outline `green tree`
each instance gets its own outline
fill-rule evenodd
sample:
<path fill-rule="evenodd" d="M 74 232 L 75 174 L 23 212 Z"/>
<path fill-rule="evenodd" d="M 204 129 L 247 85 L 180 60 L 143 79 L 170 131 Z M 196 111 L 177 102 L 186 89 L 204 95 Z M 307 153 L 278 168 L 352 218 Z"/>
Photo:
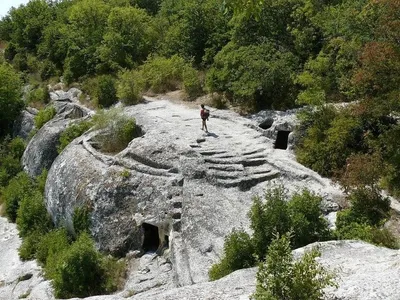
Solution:
<path fill-rule="evenodd" d="M 282 299 L 293 300 L 323 300 L 325 294 L 323 289 L 329 286 L 336 286 L 334 274 L 329 272 L 322 266 L 316 262 L 316 258 L 321 254 L 314 249 L 309 252 L 305 253 L 301 259 L 297 261 L 294 260 L 291 250 L 289 238 L 284 235 L 281 238 L 277 237 L 273 240 L 268 250 L 268 255 L 266 261 L 260 265 L 257 275 L 257 279 L 256 292 L 252 295 L 252 299 L 257 299 L 278 300 Z"/>
<path fill-rule="evenodd" d="M 34 232 L 44 234 L 48 232 L 52 228 L 52 224 L 51 219 L 47 211 L 44 203 L 44 199 L 42 194 L 38 189 L 29 195 L 25 195 L 20 202 L 19 207 L 17 211 L 17 215 L 16 220 L 18 230 L 21 237 L 27 236 Z"/>
<path fill-rule="evenodd" d="M 113 9 L 108 17 L 107 28 L 101 45 L 98 50 L 98 54 L 103 66 L 97 67 L 117 71 L 123 68 L 132 68 L 147 58 L 154 45 L 157 35 L 150 16 L 143 10 L 132 7 L 118 7 Z"/>
<path fill-rule="evenodd" d="M 255 251 L 260 261 L 264 258 L 267 252 L 269 246 L 274 237 L 274 233 L 283 234 L 287 233 L 292 226 L 287 204 L 286 200 L 287 198 L 287 194 L 283 187 L 279 187 L 267 190 L 264 196 L 266 202 L 264 202 L 258 197 L 253 198 L 253 204 L 249 213 L 249 217 L 251 221 L 251 228 L 253 231 L 252 241 L 255 247 Z"/>
<path fill-rule="evenodd" d="M 229 43 L 216 55 L 213 66 L 208 72 L 206 80 L 206 84 L 211 92 L 219 92 L 226 93 L 234 104 L 240 104 L 244 107 L 255 109 L 266 108 L 283 108 L 293 106 L 296 88 L 291 78 L 297 67 L 297 59 L 292 53 L 282 50 L 276 49 L 274 45 L 270 43 L 266 43 L 239 47 L 233 43 Z"/>
<path fill-rule="evenodd" d="M 224 244 L 224 252 L 223 257 L 220 262 L 213 265 L 209 271 L 209 276 L 211 280 L 216 280 L 221 278 L 231 273 L 236 270 L 244 268 L 252 267 L 256 262 L 254 255 L 254 246 L 249 235 L 243 231 L 240 230 L 238 231 L 233 230 L 225 239 Z"/>
<path fill-rule="evenodd" d="M 85 75 L 90 75 L 95 74 L 97 65 L 99 62 L 97 50 L 103 40 L 103 36 L 106 30 L 108 16 L 110 12 L 110 6 L 102 0 L 82 0 L 74 3 L 68 11 L 68 49 L 67 56 L 64 63 L 64 74 L 65 80 L 69 83 Z"/>
<path fill-rule="evenodd" d="M 288 204 L 293 228 L 293 235 L 292 239 L 293 247 L 296 248 L 302 247 L 316 241 L 327 240 L 331 235 L 328 227 L 328 223 L 322 214 L 320 207 L 322 199 L 322 197 L 318 196 L 308 190 L 304 190 L 300 193 L 294 194 Z"/>
<path fill-rule="evenodd" d="M 12 128 L 14 122 L 19 115 L 24 106 L 22 98 L 22 83 L 19 76 L 13 69 L 10 65 L 6 64 L 0 64 L 0 108 L 1 106 L 0 115 L 0 137 L 2 137 L 9 133 Z"/>
<path fill-rule="evenodd" d="M 96 250 L 93 243 L 88 234 L 83 233 L 70 247 L 59 255 L 53 275 L 53 284 L 55 291 L 56 297 L 66 298 L 73 297 L 84 297 L 101 294 L 103 291 L 103 283 L 105 279 L 105 271 L 102 267 L 102 259 L 100 255 Z"/>

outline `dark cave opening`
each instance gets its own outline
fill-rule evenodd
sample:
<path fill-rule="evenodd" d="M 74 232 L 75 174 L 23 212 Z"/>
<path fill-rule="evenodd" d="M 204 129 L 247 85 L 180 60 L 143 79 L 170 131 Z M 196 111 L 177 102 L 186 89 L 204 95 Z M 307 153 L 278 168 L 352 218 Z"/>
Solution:
<path fill-rule="evenodd" d="M 144 231 L 144 238 L 142 248 L 144 252 L 155 251 L 158 249 L 159 245 L 159 238 L 158 227 L 147 223 L 142 223 L 142 227 Z"/>
<path fill-rule="evenodd" d="M 259 127 L 265 130 L 270 128 L 271 127 L 272 127 L 274 120 L 271 118 L 267 118 L 267 119 L 263 121 L 263 122 L 259 124 Z"/>
<path fill-rule="evenodd" d="M 278 131 L 277 136 L 275 143 L 274 149 L 281 149 L 286 150 L 288 145 L 288 137 L 290 133 L 290 131 Z"/>

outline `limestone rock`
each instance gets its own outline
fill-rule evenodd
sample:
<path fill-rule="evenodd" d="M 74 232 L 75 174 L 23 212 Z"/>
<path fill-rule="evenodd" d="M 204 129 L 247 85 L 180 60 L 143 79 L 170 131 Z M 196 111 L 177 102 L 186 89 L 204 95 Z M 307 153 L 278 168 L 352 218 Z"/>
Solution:
<path fill-rule="evenodd" d="M 266 136 L 264 130 L 258 127 L 258 121 L 242 117 L 230 111 L 213 111 L 208 124 L 209 134 L 200 130 L 201 121 L 196 110 L 173 104 L 167 101 L 148 98 L 148 102 L 123 109 L 125 114 L 135 119 L 143 132 L 142 136 L 131 141 L 127 148 L 114 155 L 99 152 L 94 142 L 99 132 L 90 132 L 75 140 L 55 160 L 49 172 L 46 188 L 46 205 L 56 223 L 66 225 L 73 232 L 72 216 L 76 208 L 87 206 L 90 210 L 91 232 L 100 250 L 122 255 L 132 250 L 146 251 L 148 247 L 158 248 L 158 235 L 168 238 L 174 286 L 182 286 L 207 281 L 209 266 L 218 260 L 222 252 L 224 238 L 234 227 L 249 230 L 248 212 L 254 195 L 262 195 L 265 189 L 273 183 L 281 183 L 291 192 L 306 187 L 334 201 L 342 195 L 341 191 L 327 179 L 297 163 L 291 151 L 274 148 L 275 140 Z"/>
<path fill-rule="evenodd" d="M 31 176 L 36 176 L 40 175 L 43 169 L 49 169 L 57 155 L 57 146 L 59 143 L 59 138 L 61 134 L 72 121 L 82 118 L 88 115 L 88 110 L 75 104 L 67 104 L 60 110 L 58 112 L 54 118 L 46 123 L 34 136 L 29 142 L 22 157 L 22 163 L 25 171 Z"/>
<path fill-rule="evenodd" d="M 27 108 L 21 112 L 21 114 L 17 120 L 15 121 L 13 131 L 13 136 L 18 136 L 26 140 L 28 139 L 30 133 L 34 127 L 35 126 L 34 122 L 34 118 L 37 113 L 37 110 L 32 108 Z"/>

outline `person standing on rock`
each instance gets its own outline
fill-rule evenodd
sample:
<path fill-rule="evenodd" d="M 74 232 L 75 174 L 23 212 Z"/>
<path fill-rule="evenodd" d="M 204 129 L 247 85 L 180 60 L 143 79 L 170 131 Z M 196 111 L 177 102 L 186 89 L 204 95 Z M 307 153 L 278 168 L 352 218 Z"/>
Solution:
<path fill-rule="evenodd" d="M 205 130 L 205 132 L 208 133 L 208 130 L 206 122 L 208 120 L 209 114 L 209 110 L 204 107 L 204 104 L 201 104 L 201 109 L 200 114 L 202 121 L 202 130 L 206 129 Z"/>

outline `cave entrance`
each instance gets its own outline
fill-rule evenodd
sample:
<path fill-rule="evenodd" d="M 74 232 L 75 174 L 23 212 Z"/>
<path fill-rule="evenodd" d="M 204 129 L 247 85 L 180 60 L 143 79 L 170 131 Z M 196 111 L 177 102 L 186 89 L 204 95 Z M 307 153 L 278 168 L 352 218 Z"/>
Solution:
<path fill-rule="evenodd" d="M 150 251 L 154 252 L 158 249 L 159 245 L 159 238 L 158 227 L 147 223 L 143 223 L 142 226 L 144 233 L 144 238 L 142 248 L 144 252 L 148 252 Z"/>
<path fill-rule="evenodd" d="M 274 149 L 281 149 L 286 150 L 288 145 L 288 137 L 290 133 L 290 131 L 278 131 L 277 136 L 275 143 Z"/>

